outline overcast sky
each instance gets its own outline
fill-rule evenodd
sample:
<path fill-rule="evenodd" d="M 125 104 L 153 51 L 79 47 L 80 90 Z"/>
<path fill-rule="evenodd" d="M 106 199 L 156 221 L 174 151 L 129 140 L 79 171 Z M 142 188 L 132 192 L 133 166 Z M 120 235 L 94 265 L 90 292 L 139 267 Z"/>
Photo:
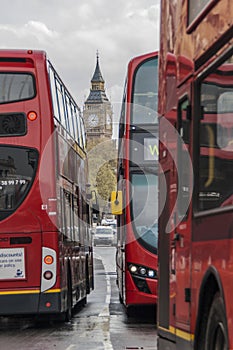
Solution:
<path fill-rule="evenodd" d="M 89 92 L 91 79 L 94 72 L 96 61 L 96 51 L 98 50 L 102 75 L 105 80 L 106 93 L 114 105 L 121 102 L 123 86 L 125 77 L 127 63 L 134 56 L 158 49 L 159 29 L 159 8 L 160 0 L 26 0 L 2 1 L 1 5 L 0 48 L 14 48 L 41 49 L 45 50 L 62 79 L 70 90 L 75 99 L 81 108 Z"/>

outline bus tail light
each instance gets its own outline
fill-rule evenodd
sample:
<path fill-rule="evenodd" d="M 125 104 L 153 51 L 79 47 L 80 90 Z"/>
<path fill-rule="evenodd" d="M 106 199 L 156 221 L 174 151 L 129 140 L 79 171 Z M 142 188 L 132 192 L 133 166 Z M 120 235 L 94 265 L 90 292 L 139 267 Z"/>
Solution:
<path fill-rule="evenodd" d="M 44 259 L 44 263 L 48 265 L 51 265 L 52 264 L 54 259 L 53 258 L 51 255 L 46 255 Z"/>
<path fill-rule="evenodd" d="M 56 282 L 56 268 L 57 270 L 56 263 L 56 251 L 50 248 L 44 247 L 42 247 L 42 262 L 41 281 L 41 292 L 43 292 L 53 287 Z"/>
<path fill-rule="evenodd" d="M 37 113 L 35 111 L 32 111 L 28 112 L 27 116 L 28 120 L 33 121 L 37 119 Z"/>

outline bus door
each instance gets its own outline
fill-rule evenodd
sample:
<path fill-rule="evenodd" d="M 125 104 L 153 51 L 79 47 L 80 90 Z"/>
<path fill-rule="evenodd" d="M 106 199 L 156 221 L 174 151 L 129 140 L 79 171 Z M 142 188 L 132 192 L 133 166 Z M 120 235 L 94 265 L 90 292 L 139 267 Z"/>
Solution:
<path fill-rule="evenodd" d="M 119 244 L 117 247 L 118 256 L 119 268 L 120 273 L 119 276 L 119 289 L 121 297 L 120 298 L 120 302 L 125 301 L 125 284 L 126 286 L 125 277 L 125 271 L 126 267 L 125 256 L 126 234 L 127 227 L 126 216 L 126 205 L 124 201 L 123 206 L 123 212 L 121 216 L 120 217 L 121 222 L 120 223 L 120 237 Z M 125 182 L 124 184 L 123 182 L 123 187 L 122 196 L 125 201 L 126 195 Z"/>
<path fill-rule="evenodd" d="M 119 189 L 122 194 L 121 197 L 120 202 L 123 202 L 122 201 L 124 197 L 124 203 L 121 203 L 121 205 L 123 209 L 121 214 L 118 214 L 114 213 L 115 216 L 116 214 L 117 220 L 117 234 L 116 251 L 116 255 L 115 257 L 116 261 L 117 283 L 119 290 L 119 298 L 121 302 L 122 302 L 124 298 L 125 282 L 124 278 L 125 270 L 125 252 L 126 230 L 126 223 L 125 202 L 125 195 L 126 197 L 125 188 L 125 181 L 121 174 L 119 181 Z"/>
<path fill-rule="evenodd" d="M 171 281 L 175 282 L 174 291 L 175 295 L 174 299 L 174 304 L 172 308 L 174 315 L 175 323 L 176 341 L 182 341 L 182 339 L 187 339 L 190 328 L 190 304 L 191 292 L 190 285 L 191 281 L 190 274 L 191 260 L 190 253 L 191 231 L 191 214 L 189 208 L 190 200 L 192 192 L 192 169 L 191 160 L 189 154 L 191 117 L 190 114 L 191 109 L 190 106 L 189 89 L 187 89 L 182 91 L 182 96 L 179 100 L 178 104 L 177 123 L 178 134 L 177 141 L 177 169 L 177 209 L 175 213 L 175 225 L 174 236 L 171 245 L 171 272 L 173 275 Z"/>

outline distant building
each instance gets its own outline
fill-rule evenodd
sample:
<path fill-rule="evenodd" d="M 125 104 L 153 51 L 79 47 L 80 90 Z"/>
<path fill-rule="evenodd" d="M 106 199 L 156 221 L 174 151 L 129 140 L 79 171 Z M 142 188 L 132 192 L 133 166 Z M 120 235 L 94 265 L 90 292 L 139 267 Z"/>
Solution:
<path fill-rule="evenodd" d="M 113 124 L 112 126 L 113 114 L 113 110 L 111 104 L 106 95 L 105 90 L 105 82 L 101 73 L 100 68 L 98 51 L 95 70 L 93 76 L 91 80 L 91 85 L 90 92 L 88 97 L 84 103 L 84 107 L 83 114 L 86 130 L 87 136 L 87 141 L 95 141 L 100 142 L 106 139 L 112 139 Z"/>

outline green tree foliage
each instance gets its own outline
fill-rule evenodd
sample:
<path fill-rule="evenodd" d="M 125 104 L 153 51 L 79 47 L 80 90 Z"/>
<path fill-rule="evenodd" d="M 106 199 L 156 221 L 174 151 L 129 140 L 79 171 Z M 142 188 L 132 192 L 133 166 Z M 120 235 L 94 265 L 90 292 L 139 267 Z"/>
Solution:
<path fill-rule="evenodd" d="M 91 184 L 91 189 L 97 190 L 98 195 L 99 199 L 104 199 L 102 200 L 108 201 L 111 193 L 116 187 L 116 166 L 117 162 L 116 159 L 117 155 L 117 151 L 113 140 L 105 140 L 101 142 L 95 141 L 88 141 L 88 153 L 89 175 L 89 181 Z"/>
<path fill-rule="evenodd" d="M 115 188 L 116 185 L 115 180 L 116 182 L 116 178 L 111 167 L 109 163 L 105 163 L 99 170 L 97 174 L 96 182 L 98 193 L 101 197 L 103 199 L 106 201 L 108 201 L 111 193 Z"/>

